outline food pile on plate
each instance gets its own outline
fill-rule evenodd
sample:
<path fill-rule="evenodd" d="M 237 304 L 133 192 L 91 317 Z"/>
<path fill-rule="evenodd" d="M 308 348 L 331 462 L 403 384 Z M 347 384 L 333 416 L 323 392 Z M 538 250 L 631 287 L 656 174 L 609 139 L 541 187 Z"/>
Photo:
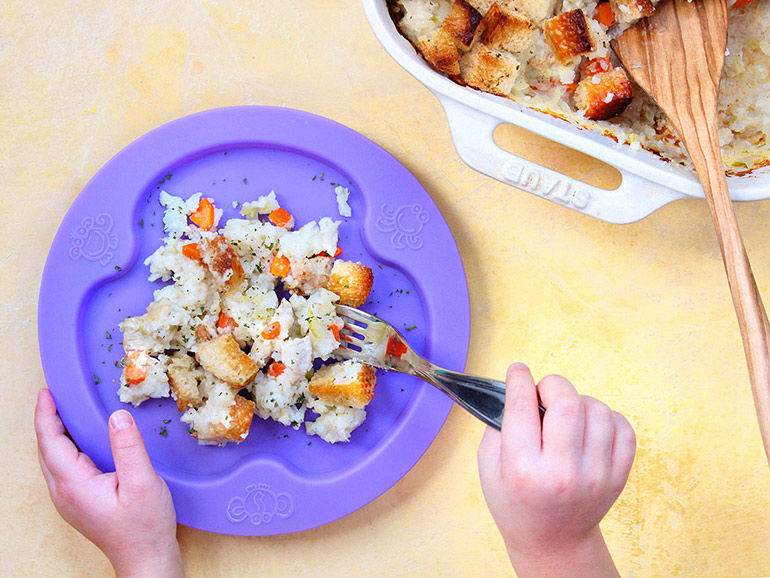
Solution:
<path fill-rule="evenodd" d="M 163 219 L 166 236 L 162 244 L 144 263 L 150 267 L 150 281 L 174 281 L 154 292 L 154 299 L 143 315 L 126 318 L 121 325 L 125 355 L 119 393 L 121 401 L 138 405 L 150 398 L 173 397 L 190 433 L 202 444 L 225 444 L 246 439 L 254 414 L 297 429 L 304 423 L 307 434 L 317 435 L 328 442 L 349 441 L 351 432 L 366 419 L 365 407 L 374 396 L 375 369 L 353 360 L 319 365 L 320 361 L 329 361 L 339 344 L 343 322 L 334 309 L 337 303 L 359 307 L 368 299 L 373 283 L 372 270 L 362 264 L 339 259 L 338 222 L 325 217 L 295 229 L 295 218 L 278 204 L 274 192 L 241 206 L 241 218 L 230 219 L 219 228 L 223 211 L 199 193 L 186 200 L 163 192 L 159 201 L 166 208 Z M 338 193 L 341 211 L 348 212 L 346 200 Z M 307 409 L 316 417 L 306 421 Z"/>
<path fill-rule="evenodd" d="M 387 0 L 396 26 L 433 68 L 457 82 L 491 94 L 508 97 L 522 104 L 603 133 L 636 149 L 644 148 L 680 165 L 691 165 L 680 143 L 659 107 L 633 83 L 610 48 L 610 40 L 636 21 L 653 14 L 658 0 Z M 727 168 L 743 169 L 766 164 L 770 154 L 770 101 L 765 93 L 770 65 L 770 1 L 730 0 L 729 40 L 720 95 L 720 139 Z"/>

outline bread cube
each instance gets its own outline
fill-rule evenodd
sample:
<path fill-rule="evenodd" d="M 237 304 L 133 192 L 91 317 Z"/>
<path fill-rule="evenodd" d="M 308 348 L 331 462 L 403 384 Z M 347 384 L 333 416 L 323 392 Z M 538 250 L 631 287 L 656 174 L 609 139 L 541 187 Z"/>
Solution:
<path fill-rule="evenodd" d="M 451 11 L 444 20 L 442 24 L 441 29 L 447 32 L 457 43 L 464 50 L 469 50 L 475 38 L 478 27 L 482 19 L 481 15 L 474 7 L 464 0 L 454 0 Z"/>
<path fill-rule="evenodd" d="M 633 90 L 629 79 L 624 69 L 618 67 L 605 72 L 599 72 L 579 82 L 574 94 L 575 105 L 589 118 L 593 120 L 601 120 L 608 119 L 621 114 L 631 101 L 633 97 Z"/>
<path fill-rule="evenodd" d="M 440 72 L 455 76 L 460 74 L 459 62 L 461 57 L 460 53 L 455 42 L 449 33 L 441 27 L 430 39 L 426 36 L 420 37 L 418 41 L 418 48 L 423 56 L 433 68 Z"/>
<path fill-rule="evenodd" d="M 258 367 L 250 357 L 240 349 L 238 342 L 229 334 L 223 334 L 209 341 L 204 342 L 199 345 L 196 358 L 201 366 L 219 379 L 238 389 L 245 387 L 254 379 L 258 371 Z"/>
<path fill-rule="evenodd" d="M 222 411 L 212 405 L 211 411 L 207 411 L 206 405 L 200 409 L 192 424 L 190 433 L 201 442 L 205 442 L 221 444 L 231 442 L 241 443 L 247 436 L 254 414 L 254 403 L 240 395 L 235 395 L 233 404 L 227 410 L 226 416 L 213 415 L 215 411 Z"/>
<path fill-rule="evenodd" d="M 519 53 L 529 48 L 532 40 L 533 27 L 528 19 L 510 10 L 495 1 L 483 18 L 481 24 L 482 31 L 479 40 L 490 49 L 505 50 L 514 53 Z"/>
<path fill-rule="evenodd" d="M 195 364 L 192 357 L 184 353 L 179 353 L 170 358 L 167 371 L 169 386 L 170 386 L 172 397 L 176 400 L 178 411 L 183 412 L 191 408 L 198 408 L 203 402 L 201 394 L 199 390 L 199 375 L 202 371 Z"/>
<path fill-rule="evenodd" d="M 334 405 L 361 408 L 365 407 L 373 398 L 376 381 L 375 368 L 353 360 L 324 366 L 315 373 L 309 383 L 309 391 L 326 403 Z"/>
<path fill-rule="evenodd" d="M 653 14 L 655 10 L 651 0 L 610 0 L 610 5 L 618 22 L 628 24 Z"/>
<path fill-rule="evenodd" d="M 594 51 L 596 47 L 594 39 L 584 13 L 581 9 L 576 9 L 558 15 L 548 20 L 544 26 L 545 37 L 557 58 L 564 64 L 574 58 Z"/>
<path fill-rule="evenodd" d="M 332 271 L 326 286 L 328 290 L 338 295 L 340 304 L 355 307 L 359 307 L 365 304 L 373 285 L 373 275 L 371 269 L 362 264 L 337 259 L 334 263 Z"/>
<path fill-rule="evenodd" d="M 212 239 L 200 243 L 200 251 L 203 262 L 212 274 L 218 286 L 227 294 L 233 293 L 242 287 L 245 282 L 245 274 L 239 258 L 233 248 L 224 236 L 218 235 Z"/>
<path fill-rule="evenodd" d="M 520 69 L 520 65 L 517 60 L 498 51 L 492 51 L 480 43 L 476 43 L 471 51 L 464 55 L 460 63 L 461 73 L 460 78 L 467 85 L 483 91 L 502 96 L 507 96 L 512 89 Z"/>

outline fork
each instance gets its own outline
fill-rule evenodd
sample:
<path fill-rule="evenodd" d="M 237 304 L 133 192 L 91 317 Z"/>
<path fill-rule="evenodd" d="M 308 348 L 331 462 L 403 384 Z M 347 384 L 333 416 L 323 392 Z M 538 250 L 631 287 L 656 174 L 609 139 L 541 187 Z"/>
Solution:
<path fill-rule="evenodd" d="M 345 321 L 340 333 L 340 346 L 334 353 L 335 357 L 357 360 L 380 369 L 400 372 L 420 378 L 443 391 L 458 404 L 487 425 L 500 430 L 504 411 L 506 386 L 504 382 L 449 370 L 436 366 L 415 353 L 396 329 L 386 322 L 372 315 L 355 308 L 343 305 L 336 305 L 337 314 Z M 541 419 L 545 409 L 540 404 Z"/>

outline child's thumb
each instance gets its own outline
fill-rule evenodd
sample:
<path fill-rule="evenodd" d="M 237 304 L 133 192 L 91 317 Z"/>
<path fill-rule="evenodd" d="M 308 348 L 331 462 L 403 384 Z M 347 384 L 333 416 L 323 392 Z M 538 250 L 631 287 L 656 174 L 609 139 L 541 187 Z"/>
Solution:
<path fill-rule="evenodd" d="M 155 481 L 156 475 L 146 450 L 140 433 L 130 413 L 124 410 L 118 410 L 112 414 L 109 420 L 109 437 L 119 485 L 118 489 L 119 493 L 136 494 L 144 493 Z"/>

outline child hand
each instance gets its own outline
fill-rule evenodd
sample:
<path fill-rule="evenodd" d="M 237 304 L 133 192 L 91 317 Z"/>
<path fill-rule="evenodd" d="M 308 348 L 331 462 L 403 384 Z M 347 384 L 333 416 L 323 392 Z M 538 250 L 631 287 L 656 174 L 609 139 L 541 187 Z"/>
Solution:
<path fill-rule="evenodd" d="M 478 458 L 481 483 L 488 506 L 505 542 L 510 558 L 519 577 L 536 576 L 617 576 L 617 572 L 604 542 L 598 525 L 620 494 L 627 480 L 635 452 L 635 435 L 626 418 L 594 398 L 579 395 L 568 379 L 554 375 L 546 377 L 536 387 L 529 369 L 522 364 L 514 364 L 508 369 L 505 413 L 501 432 L 488 428 L 479 447 Z M 538 406 L 538 394 L 546 412 L 541 424 Z"/>
<path fill-rule="evenodd" d="M 102 473 L 88 456 L 79 451 L 66 434 L 64 426 L 57 414 L 53 398 L 46 388 L 39 392 L 35 413 L 39 460 L 54 505 L 63 518 L 104 552 L 112 564 L 118 577 L 158 576 L 173 577 L 185 576 L 176 536 L 176 516 L 170 493 L 165 483 L 154 471 L 139 431 L 129 412 L 122 410 L 113 413 L 109 421 L 109 437 L 115 464 L 116 472 Z"/>

